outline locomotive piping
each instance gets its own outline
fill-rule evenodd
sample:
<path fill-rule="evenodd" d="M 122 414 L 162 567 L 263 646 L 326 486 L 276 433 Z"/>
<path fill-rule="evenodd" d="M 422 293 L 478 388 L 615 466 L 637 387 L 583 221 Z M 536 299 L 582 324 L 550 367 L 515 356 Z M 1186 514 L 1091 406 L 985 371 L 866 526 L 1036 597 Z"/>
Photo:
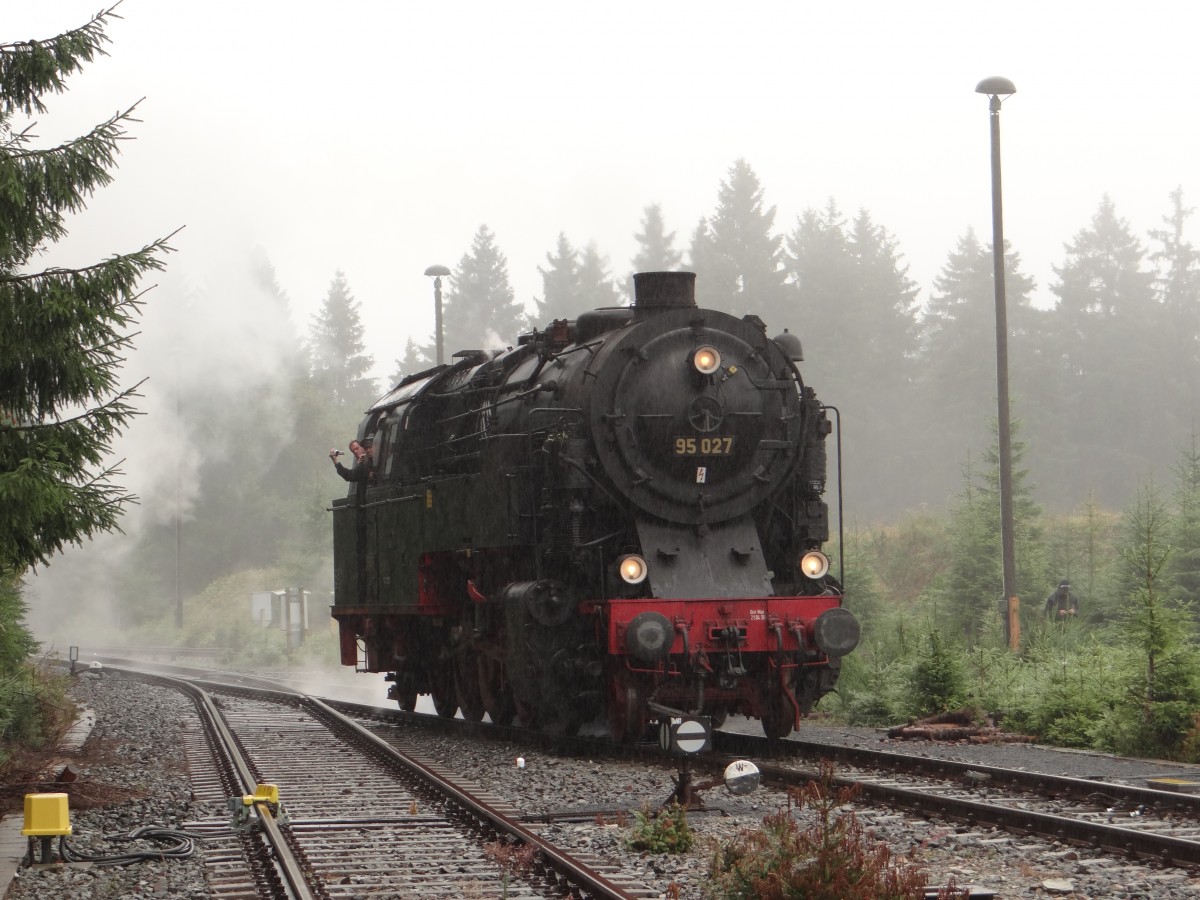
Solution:
<path fill-rule="evenodd" d="M 836 453 L 838 474 L 837 481 L 838 488 L 837 492 L 839 527 L 839 585 L 843 594 L 845 590 L 844 569 L 845 546 L 844 541 L 843 491 L 840 417 L 840 410 L 834 406 L 822 404 L 821 409 L 834 411 L 837 423 L 836 432 Z"/>

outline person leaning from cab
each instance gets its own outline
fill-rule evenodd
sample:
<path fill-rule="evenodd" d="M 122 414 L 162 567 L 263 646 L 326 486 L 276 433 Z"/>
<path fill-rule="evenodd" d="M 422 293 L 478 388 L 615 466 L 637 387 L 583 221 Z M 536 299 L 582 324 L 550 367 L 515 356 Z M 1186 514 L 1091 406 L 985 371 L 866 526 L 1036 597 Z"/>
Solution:
<path fill-rule="evenodd" d="M 338 459 L 340 452 L 335 449 L 329 450 L 329 456 L 333 463 L 338 474 L 347 482 L 361 482 L 370 481 L 373 474 L 373 464 L 372 439 L 368 437 L 361 443 L 357 440 L 351 440 L 348 446 L 355 459 L 354 466 L 347 468 Z"/>

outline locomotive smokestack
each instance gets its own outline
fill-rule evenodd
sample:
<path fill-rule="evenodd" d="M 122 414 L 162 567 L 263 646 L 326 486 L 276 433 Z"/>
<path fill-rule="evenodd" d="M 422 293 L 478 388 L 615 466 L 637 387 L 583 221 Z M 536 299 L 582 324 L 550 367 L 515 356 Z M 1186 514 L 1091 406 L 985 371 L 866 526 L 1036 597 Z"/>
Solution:
<path fill-rule="evenodd" d="M 634 306 L 636 313 L 640 316 L 675 308 L 695 308 L 695 272 L 644 272 L 634 274 L 635 301 Z"/>

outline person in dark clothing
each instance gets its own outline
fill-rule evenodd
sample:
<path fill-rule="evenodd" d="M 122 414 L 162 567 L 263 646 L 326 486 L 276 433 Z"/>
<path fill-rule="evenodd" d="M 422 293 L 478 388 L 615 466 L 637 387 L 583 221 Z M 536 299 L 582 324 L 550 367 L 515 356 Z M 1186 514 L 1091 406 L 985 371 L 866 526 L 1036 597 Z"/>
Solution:
<path fill-rule="evenodd" d="M 345 467 L 337 458 L 341 453 L 335 449 L 331 449 L 329 455 L 335 466 L 336 471 L 347 482 L 369 481 L 372 473 L 371 443 L 368 439 L 365 446 L 355 439 L 349 443 L 349 448 L 355 459 L 355 465 L 350 468 Z"/>
<path fill-rule="evenodd" d="M 1062 580 L 1056 590 L 1048 596 L 1045 607 L 1046 616 L 1058 619 L 1064 619 L 1078 614 L 1077 596 L 1071 591 L 1069 581 Z"/>

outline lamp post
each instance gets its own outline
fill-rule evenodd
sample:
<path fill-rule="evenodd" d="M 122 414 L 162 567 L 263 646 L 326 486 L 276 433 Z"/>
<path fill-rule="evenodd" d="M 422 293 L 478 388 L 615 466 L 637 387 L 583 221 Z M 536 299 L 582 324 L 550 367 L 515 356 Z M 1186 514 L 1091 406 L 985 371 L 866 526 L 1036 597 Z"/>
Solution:
<path fill-rule="evenodd" d="M 424 275 L 434 278 L 435 322 L 436 365 L 442 365 L 444 356 L 443 345 L 443 320 L 441 283 L 441 278 L 451 274 L 449 269 L 442 265 L 432 265 L 425 270 Z"/>
<path fill-rule="evenodd" d="M 176 630 L 183 629 L 183 609 L 181 587 L 181 498 L 182 462 L 181 455 L 177 446 L 175 454 L 176 469 L 175 490 L 175 514 L 174 518 L 175 544 L 174 597 L 174 619 Z M 174 360 L 174 377 L 176 428 L 182 428 L 180 359 L 182 354 L 181 348 L 177 346 L 171 349 Z"/>
<path fill-rule="evenodd" d="M 994 75 L 979 82 L 974 91 L 989 96 L 993 225 L 993 248 L 995 301 L 1000 503 L 1003 568 L 1003 586 L 1006 605 L 1005 628 L 1009 649 L 1018 650 L 1020 637 L 1019 606 L 1016 585 L 1010 418 L 1008 380 L 1007 338 L 1008 334 L 1006 305 L 999 116 L 1002 100 L 1016 92 L 1013 81 Z"/>

